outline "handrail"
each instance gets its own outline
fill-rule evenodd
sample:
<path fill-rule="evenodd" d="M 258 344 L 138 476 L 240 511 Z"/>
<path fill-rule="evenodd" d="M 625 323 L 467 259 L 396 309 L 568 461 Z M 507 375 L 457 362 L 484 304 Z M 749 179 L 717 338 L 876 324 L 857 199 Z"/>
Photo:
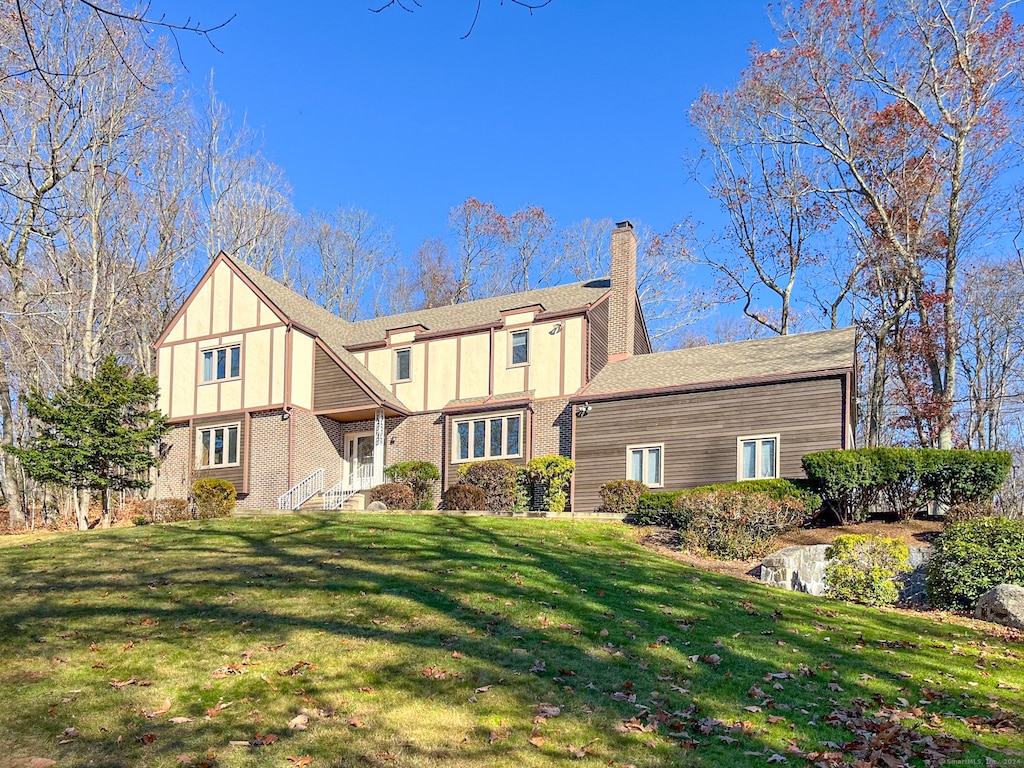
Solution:
<path fill-rule="evenodd" d="M 365 465 L 359 467 L 348 476 L 331 488 L 323 492 L 322 496 L 323 510 L 340 509 L 351 496 L 374 485 L 373 465 Z"/>
<path fill-rule="evenodd" d="M 324 474 L 324 469 L 320 468 L 312 473 L 290 489 L 278 499 L 278 510 L 293 510 L 298 508 L 306 501 L 323 490 Z"/>

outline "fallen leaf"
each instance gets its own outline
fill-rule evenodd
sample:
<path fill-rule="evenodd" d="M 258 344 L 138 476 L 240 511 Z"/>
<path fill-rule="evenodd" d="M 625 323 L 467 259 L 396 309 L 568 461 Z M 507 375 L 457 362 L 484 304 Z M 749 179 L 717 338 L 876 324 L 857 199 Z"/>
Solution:
<path fill-rule="evenodd" d="M 144 745 L 149 745 L 156 741 L 158 737 L 156 733 L 149 732 L 143 734 L 139 737 L 139 741 Z"/>
<path fill-rule="evenodd" d="M 190 765 L 194 764 L 191 757 L 185 754 L 177 755 L 176 762 L 177 764 Z"/>
<path fill-rule="evenodd" d="M 292 763 L 293 768 L 305 768 L 313 763 L 313 757 L 306 755 L 308 756 L 288 756 L 286 759 Z"/>
<path fill-rule="evenodd" d="M 309 718 L 304 714 L 300 714 L 289 721 L 288 726 L 289 730 L 307 730 Z"/>
<path fill-rule="evenodd" d="M 150 711 L 142 711 L 143 716 L 149 719 L 153 719 L 168 713 L 171 708 L 171 701 L 168 697 L 160 708 Z"/>
<path fill-rule="evenodd" d="M 537 735 L 529 737 L 528 742 L 539 749 L 545 742 L 546 740 L 543 736 Z"/>

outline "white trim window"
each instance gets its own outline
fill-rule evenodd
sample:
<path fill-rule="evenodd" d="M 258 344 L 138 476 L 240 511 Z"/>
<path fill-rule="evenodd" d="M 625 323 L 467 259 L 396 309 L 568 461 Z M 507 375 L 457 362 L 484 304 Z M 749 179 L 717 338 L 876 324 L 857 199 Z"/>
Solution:
<path fill-rule="evenodd" d="M 778 477 L 779 448 L 779 435 L 767 435 L 746 436 L 737 438 L 737 480 L 769 479 Z"/>
<path fill-rule="evenodd" d="M 664 483 L 664 444 L 654 444 L 650 445 L 632 445 L 626 447 L 626 478 L 641 482 L 652 488 L 662 487 Z"/>
<path fill-rule="evenodd" d="M 399 382 L 411 380 L 411 348 L 407 348 L 395 349 L 395 381 Z"/>
<path fill-rule="evenodd" d="M 241 345 L 236 344 L 228 346 L 204 350 L 202 354 L 202 382 L 207 383 L 240 378 L 240 359 Z"/>
<path fill-rule="evenodd" d="M 203 469 L 234 466 L 239 465 L 239 445 L 240 423 L 208 427 L 204 427 L 197 430 L 196 454 L 196 468 Z"/>
<path fill-rule="evenodd" d="M 512 367 L 529 364 L 529 330 L 512 331 L 510 335 L 510 341 L 509 366 Z"/>
<path fill-rule="evenodd" d="M 502 459 L 522 457 L 523 431 L 524 418 L 522 413 L 509 414 L 505 413 L 453 420 L 452 425 L 452 463 L 490 459 Z"/>

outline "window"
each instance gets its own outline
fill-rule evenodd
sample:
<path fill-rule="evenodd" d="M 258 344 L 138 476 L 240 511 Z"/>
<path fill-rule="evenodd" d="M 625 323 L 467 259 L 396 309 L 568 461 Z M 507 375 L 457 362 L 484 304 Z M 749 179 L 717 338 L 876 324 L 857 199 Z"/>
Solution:
<path fill-rule="evenodd" d="M 238 456 L 239 444 L 239 424 L 198 429 L 197 434 L 197 468 L 211 468 L 236 465 L 240 462 Z"/>
<path fill-rule="evenodd" d="M 238 378 L 240 374 L 240 344 L 227 347 L 207 350 L 203 351 L 203 382 L 210 382 Z"/>
<path fill-rule="evenodd" d="M 662 443 L 657 445 L 627 446 L 626 451 L 626 475 L 628 479 L 641 482 L 652 488 L 661 487 L 663 483 L 663 461 L 664 447 Z"/>
<path fill-rule="evenodd" d="M 511 332 L 511 351 L 510 362 L 511 366 L 524 365 L 529 363 L 529 330 Z"/>
<path fill-rule="evenodd" d="M 406 381 L 411 379 L 411 348 L 405 348 L 396 350 L 395 365 L 395 381 Z"/>
<path fill-rule="evenodd" d="M 517 457 L 522 455 L 521 440 L 522 414 L 504 414 L 461 420 L 454 422 L 453 462 L 458 462 L 484 459 Z"/>
<path fill-rule="evenodd" d="M 744 480 L 774 478 L 778 476 L 778 435 L 741 437 L 738 440 L 738 480 Z"/>

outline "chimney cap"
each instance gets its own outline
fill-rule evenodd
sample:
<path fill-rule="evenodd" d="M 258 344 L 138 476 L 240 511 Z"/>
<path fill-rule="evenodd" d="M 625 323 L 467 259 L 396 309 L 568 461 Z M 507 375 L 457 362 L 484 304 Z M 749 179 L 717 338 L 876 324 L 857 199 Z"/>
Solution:
<path fill-rule="evenodd" d="M 624 220 L 620 222 L 616 222 L 616 229 L 625 229 L 632 230 L 634 225 L 628 220 Z"/>

